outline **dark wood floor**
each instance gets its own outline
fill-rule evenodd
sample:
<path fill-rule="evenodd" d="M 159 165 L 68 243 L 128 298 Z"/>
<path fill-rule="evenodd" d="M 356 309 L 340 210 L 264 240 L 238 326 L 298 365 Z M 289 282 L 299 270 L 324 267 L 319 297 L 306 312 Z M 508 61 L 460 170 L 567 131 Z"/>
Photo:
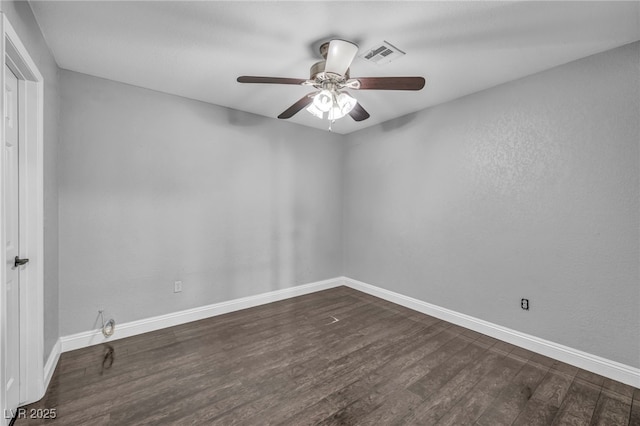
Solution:
<path fill-rule="evenodd" d="M 640 390 L 370 296 L 342 287 L 291 299 L 63 354 L 44 399 L 26 409 L 57 409 L 56 420 L 17 420 L 16 425 L 175 425 L 352 424 L 375 425 L 640 425 Z"/>

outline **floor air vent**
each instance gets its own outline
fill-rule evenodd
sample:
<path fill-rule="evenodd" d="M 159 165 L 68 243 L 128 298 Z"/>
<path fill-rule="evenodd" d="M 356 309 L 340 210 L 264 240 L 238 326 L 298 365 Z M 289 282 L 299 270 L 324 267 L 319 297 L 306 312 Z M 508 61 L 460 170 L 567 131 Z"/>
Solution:
<path fill-rule="evenodd" d="M 378 64 L 383 64 L 388 63 L 397 58 L 405 55 L 405 52 L 392 45 L 392 44 L 386 41 L 384 41 L 376 45 L 372 48 L 365 51 L 360 57 L 365 60 L 371 62 Z"/>

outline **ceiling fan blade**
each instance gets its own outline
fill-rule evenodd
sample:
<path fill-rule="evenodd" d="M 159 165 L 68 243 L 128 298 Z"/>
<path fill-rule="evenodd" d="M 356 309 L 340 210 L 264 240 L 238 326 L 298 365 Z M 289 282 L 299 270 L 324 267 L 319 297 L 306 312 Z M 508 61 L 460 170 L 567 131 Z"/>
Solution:
<path fill-rule="evenodd" d="M 313 102 L 312 94 L 308 94 L 303 97 L 278 116 L 279 119 L 286 119 L 290 118 Z"/>
<path fill-rule="evenodd" d="M 237 82 L 244 83 L 257 83 L 276 84 L 280 84 L 299 85 L 308 80 L 304 79 L 288 78 L 270 77 L 248 76 L 241 76 L 237 78 Z"/>
<path fill-rule="evenodd" d="M 350 116 L 357 122 L 359 122 L 368 119 L 371 115 L 362 107 L 360 103 L 357 103 L 354 107 L 349 113 Z"/>
<path fill-rule="evenodd" d="M 422 77 L 365 77 L 363 78 L 356 78 L 360 83 L 359 90 L 411 90 L 415 91 L 420 90 L 425 86 L 425 79 Z"/>
<path fill-rule="evenodd" d="M 332 40 L 329 45 L 327 55 L 324 71 L 340 75 L 344 75 L 351 64 L 356 55 L 358 50 L 358 46 L 350 42 L 342 40 Z"/>

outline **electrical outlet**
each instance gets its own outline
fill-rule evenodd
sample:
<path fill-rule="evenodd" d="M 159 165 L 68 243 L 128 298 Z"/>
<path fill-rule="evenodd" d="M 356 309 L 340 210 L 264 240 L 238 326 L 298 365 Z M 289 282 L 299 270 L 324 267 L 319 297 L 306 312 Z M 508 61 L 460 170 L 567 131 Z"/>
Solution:
<path fill-rule="evenodd" d="M 522 298 L 521 301 L 521 308 L 524 310 L 529 310 L 529 300 L 524 298 Z"/>
<path fill-rule="evenodd" d="M 174 284 L 174 293 L 177 293 L 182 292 L 182 281 L 175 281 Z"/>

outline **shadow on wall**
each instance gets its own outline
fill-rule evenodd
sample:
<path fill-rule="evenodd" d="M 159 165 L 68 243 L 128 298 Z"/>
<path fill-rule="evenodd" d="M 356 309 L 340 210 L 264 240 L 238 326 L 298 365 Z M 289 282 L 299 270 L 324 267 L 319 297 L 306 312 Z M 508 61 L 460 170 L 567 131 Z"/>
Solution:
<path fill-rule="evenodd" d="M 243 127 L 258 126 L 262 125 L 268 120 L 273 120 L 270 118 L 251 113 L 224 107 L 200 101 L 195 101 L 188 99 L 178 99 L 177 101 L 182 103 L 182 107 L 189 112 L 191 117 L 197 117 L 207 123 L 224 124 L 225 122 L 234 126 Z M 203 104 L 205 107 L 201 108 Z"/>
<path fill-rule="evenodd" d="M 394 131 L 398 129 L 406 126 L 412 122 L 416 119 L 419 112 L 415 112 L 381 123 L 380 125 L 383 131 L 383 132 L 387 132 Z"/>
<path fill-rule="evenodd" d="M 228 108 L 226 109 L 227 115 L 227 120 L 229 124 L 236 126 L 246 127 L 262 125 L 266 120 L 273 120 L 270 118 L 233 109 Z"/>
<path fill-rule="evenodd" d="M 269 141 L 272 167 L 270 177 L 270 226 L 269 230 L 270 252 L 269 260 L 270 264 L 268 272 L 270 276 L 268 292 L 295 284 L 298 247 L 295 205 L 297 204 L 296 195 L 294 189 L 296 178 L 295 164 L 290 154 L 290 148 L 285 141 L 274 139 Z"/>

